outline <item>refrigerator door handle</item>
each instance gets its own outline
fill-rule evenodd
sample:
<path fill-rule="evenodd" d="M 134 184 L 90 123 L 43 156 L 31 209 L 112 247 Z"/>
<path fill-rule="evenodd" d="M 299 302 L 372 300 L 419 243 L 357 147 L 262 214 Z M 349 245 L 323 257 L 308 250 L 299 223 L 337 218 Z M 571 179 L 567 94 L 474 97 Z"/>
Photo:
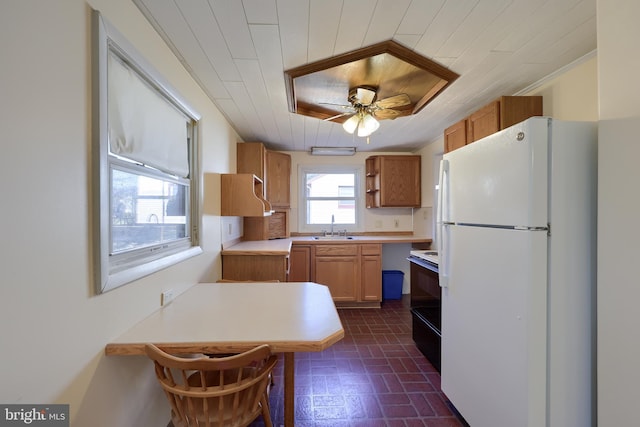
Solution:
<path fill-rule="evenodd" d="M 449 224 L 444 224 L 444 222 L 441 226 L 440 238 L 439 242 L 439 264 L 438 268 L 439 274 L 439 286 L 442 288 L 448 288 L 449 275 L 450 267 L 449 268 L 450 261 L 450 257 L 449 253 L 450 249 L 450 229 Z"/>
<path fill-rule="evenodd" d="M 438 201 L 436 215 L 436 241 L 439 258 L 439 281 L 440 287 L 445 288 L 448 286 L 448 266 L 449 262 L 448 257 L 448 228 L 444 229 L 446 225 L 443 218 L 446 207 L 448 213 L 448 207 L 443 206 L 449 199 L 447 194 L 449 187 L 448 183 L 449 173 L 449 164 L 448 160 L 444 159 L 440 161 L 438 196 Z"/>
<path fill-rule="evenodd" d="M 436 215 L 436 222 L 439 227 L 443 222 L 443 216 L 444 208 L 443 204 L 445 200 L 445 195 L 445 191 L 448 191 L 448 183 L 444 182 L 448 179 L 449 164 L 448 160 L 444 159 L 440 161 L 439 177 L 438 186 L 438 201 Z M 447 196 L 446 200 L 448 200 Z"/>

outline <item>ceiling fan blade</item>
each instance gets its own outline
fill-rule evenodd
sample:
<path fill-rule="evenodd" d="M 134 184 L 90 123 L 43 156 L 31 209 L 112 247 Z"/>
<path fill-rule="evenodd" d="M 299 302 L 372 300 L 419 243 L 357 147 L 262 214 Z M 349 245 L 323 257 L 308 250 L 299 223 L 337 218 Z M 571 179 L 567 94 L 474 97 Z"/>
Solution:
<path fill-rule="evenodd" d="M 331 121 L 338 118 L 351 115 L 355 113 L 351 112 L 346 112 L 348 113 L 344 113 L 340 114 L 330 117 L 323 119 L 323 121 Z"/>
<path fill-rule="evenodd" d="M 339 107 L 352 109 L 353 107 L 352 105 L 348 104 L 342 104 L 323 102 L 319 102 L 320 105 L 328 105 L 335 106 Z"/>
<path fill-rule="evenodd" d="M 391 109 L 380 109 L 372 112 L 373 115 L 378 119 L 384 120 L 385 119 L 392 119 L 392 120 L 398 117 L 401 113 L 399 111 Z"/>
<path fill-rule="evenodd" d="M 374 105 L 378 108 L 383 109 L 394 108 L 411 104 L 411 101 L 408 95 L 404 94 L 400 94 L 393 96 L 389 97 L 376 102 Z"/>

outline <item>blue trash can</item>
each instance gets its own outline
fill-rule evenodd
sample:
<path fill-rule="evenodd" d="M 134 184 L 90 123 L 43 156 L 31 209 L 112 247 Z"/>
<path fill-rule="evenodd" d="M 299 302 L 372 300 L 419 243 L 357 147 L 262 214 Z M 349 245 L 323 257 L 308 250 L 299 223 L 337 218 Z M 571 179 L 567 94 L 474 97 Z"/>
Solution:
<path fill-rule="evenodd" d="M 404 272 L 397 270 L 383 270 L 382 275 L 382 292 L 383 300 L 396 300 L 402 298 L 402 292 Z"/>

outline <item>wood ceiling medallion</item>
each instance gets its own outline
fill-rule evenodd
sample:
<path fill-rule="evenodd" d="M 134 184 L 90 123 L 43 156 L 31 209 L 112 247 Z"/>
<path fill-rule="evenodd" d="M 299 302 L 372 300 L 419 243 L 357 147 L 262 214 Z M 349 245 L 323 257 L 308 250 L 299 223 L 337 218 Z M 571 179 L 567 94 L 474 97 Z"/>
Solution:
<path fill-rule="evenodd" d="M 324 120 L 335 117 L 331 121 L 341 123 L 350 118 L 348 114 L 336 117 L 346 112 L 350 90 L 357 87 L 376 88 L 376 101 L 402 94 L 407 94 L 411 102 L 407 105 L 394 108 L 398 113 L 379 118 L 394 118 L 416 114 L 460 76 L 445 67 L 391 40 L 284 71 L 289 109 L 291 112 Z"/>

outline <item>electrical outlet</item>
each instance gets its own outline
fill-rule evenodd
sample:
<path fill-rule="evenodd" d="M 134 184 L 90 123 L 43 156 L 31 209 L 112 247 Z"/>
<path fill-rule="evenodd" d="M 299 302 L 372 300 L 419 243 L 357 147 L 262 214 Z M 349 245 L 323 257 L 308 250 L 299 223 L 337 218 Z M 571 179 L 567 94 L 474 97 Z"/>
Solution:
<path fill-rule="evenodd" d="M 382 228 L 382 221 L 380 220 L 376 220 L 374 223 L 374 227 L 377 228 Z"/>
<path fill-rule="evenodd" d="M 395 219 L 394 220 L 394 224 L 395 228 L 399 228 L 399 224 L 400 220 L 397 218 Z"/>
<path fill-rule="evenodd" d="M 232 224 L 228 224 L 228 235 L 231 235 L 232 233 Z"/>
<path fill-rule="evenodd" d="M 161 306 L 165 306 L 171 302 L 174 298 L 174 292 L 171 288 L 171 290 L 168 290 L 161 293 Z"/>

